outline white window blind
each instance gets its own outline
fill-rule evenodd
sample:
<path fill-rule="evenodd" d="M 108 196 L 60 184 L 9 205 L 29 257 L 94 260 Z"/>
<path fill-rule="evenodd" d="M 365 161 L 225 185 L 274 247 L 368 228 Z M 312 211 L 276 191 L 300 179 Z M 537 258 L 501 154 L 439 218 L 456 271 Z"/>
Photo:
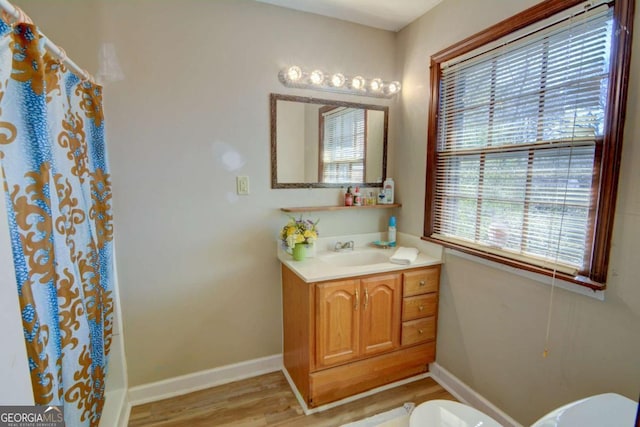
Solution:
<path fill-rule="evenodd" d="M 530 263 L 556 269 L 574 275 L 588 269 L 594 216 L 594 193 L 598 156 L 604 130 L 612 25 L 612 9 L 604 5 L 593 10 L 579 14 L 491 50 L 474 52 L 460 61 L 451 61 L 441 70 L 436 159 L 436 179 L 433 212 L 433 237 Z"/>
<path fill-rule="evenodd" d="M 322 181 L 326 183 L 364 182 L 365 154 L 365 110 L 354 108 L 337 108 L 323 114 L 324 130 L 323 146 L 321 155 L 322 163 L 321 167 Z"/>

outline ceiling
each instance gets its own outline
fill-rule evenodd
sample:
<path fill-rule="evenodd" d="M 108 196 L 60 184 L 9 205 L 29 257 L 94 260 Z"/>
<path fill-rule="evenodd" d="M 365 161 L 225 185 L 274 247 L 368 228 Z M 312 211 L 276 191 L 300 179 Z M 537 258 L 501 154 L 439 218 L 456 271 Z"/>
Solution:
<path fill-rule="evenodd" d="M 419 17 L 443 0 L 256 0 L 261 2 L 292 9 L 326 16 L 391 31 L 398 31 Z"/>

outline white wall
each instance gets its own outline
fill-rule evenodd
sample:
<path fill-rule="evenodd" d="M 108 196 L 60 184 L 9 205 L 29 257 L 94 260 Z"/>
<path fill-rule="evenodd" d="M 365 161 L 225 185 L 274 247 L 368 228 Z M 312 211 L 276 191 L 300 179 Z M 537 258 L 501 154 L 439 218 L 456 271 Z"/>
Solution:
<path fill-rule="evenodd" d="M 62 45 L 72 58 L 95 73 L 94 65 L 100 41 L 114 42 L 126 79 L 106 87 L 104 96 L 108 146 L 114 189 L 114 217 L 118 243 L 117 257 L 129 380 L 132 386 L 282 352 L 280 270 L 275 251 L 275 238 L 288 218 L 279 207 L 336 204 L 342 202 L 340 189 L 271 190 L 270 185 L 269 94 L 273 92 L 324 98 L 326 93 L 283 88 L 277 77 L 280 68 L 292 63 L 350 74 L 378 75 L 387 80 L 396 79 L 393 54 L 395 34 L 245 0 L 181 1 L 80 2 L 22 0 L 17 2 L 53 40 Z M 327 212 L 310 215 L 320 219 L 320 232 L 324 236 L 384 230 L 389 212 L 368 210 L 364 212 Z M 250 196 L 235 196 L 235 176 L 250 176 Z M 334 95 L 330 98 L 356 102 L 369 102 L 360 97 Z M 373 100 L 377 105 L 390 105 L 388 100 Z"/>
<path fill-rule="evenodd" d="M 640 180 L 640 109 L 640 30 L 636 28 L 633 46 L 632 64 L 620 184 L 606 297 L 603 302 L 556 288 L 553 304 L 549 356 L 542 359 L 549 306 L 550 288 L 537 282 L 458 257 L 447 254 L 441 285 L 437 362 L 521 423 L 528 425 L 551 409 L 578 398 L 609 391 L 621 393 L 637 401 L 640 389 L 640 265 L 637 261 L 640 250 L 640 193 L 636 185 Z M 400 103 L 400 123 L 397 127 L 395 150 L 397 191 L 403 202 L 399 217 L 399 230 L 421 236 L 423 229 L 424 181 L 426 161 L 427 108 L 429 104 L 429 59 L 431 55 L 534 4 L 536 0 L 493 0 L 480 2 L 473 0 L 447 0 L 399 33 L 396 57 L 400 67 L 403 86 Z M 640 10 L 636 10 L 636 23 L 640 22 Z"/>
<path fill-rule="evenodd" d="M 278 70 L 290 63 L 393 77 L 393 34 L 249 1 L 166 1 L 102 2 L 105 37 L 115 42 L 127 79 L 112 88 L 106 106 L 110 126 L 109 140 L 113 175 L 116 225 L 122 236 L 119 242 L 119 267 L 130 384 L 136 385 L 281 352 L 281 286 L 274 240 L 287 219 L 279 207 L 338 203 L 339 190 L 270 190 L 269 92 L 317 96 L 314 92 L 287 90 L 277 79 Z M 348 231 L 377 231 L 384 222 L 383 212 L 357 216 L 318 214 L 323 235 Z M 249 175 L 251 195 L 235 197 L 235 175 Z M 239 163 L 228 162 L 229 157 L 241 159 Z"/>

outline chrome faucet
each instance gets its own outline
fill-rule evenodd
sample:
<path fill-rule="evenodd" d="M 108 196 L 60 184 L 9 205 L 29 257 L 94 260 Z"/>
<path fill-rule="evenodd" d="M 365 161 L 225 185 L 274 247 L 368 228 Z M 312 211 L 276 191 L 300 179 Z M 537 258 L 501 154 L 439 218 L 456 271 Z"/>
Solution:
<path fill-rule="evenodd" d="M 355 246 L 354 241 L 343 242 L 336 242 L 334 249 L 337 252 L 350 250 L 353 251 Z"/>

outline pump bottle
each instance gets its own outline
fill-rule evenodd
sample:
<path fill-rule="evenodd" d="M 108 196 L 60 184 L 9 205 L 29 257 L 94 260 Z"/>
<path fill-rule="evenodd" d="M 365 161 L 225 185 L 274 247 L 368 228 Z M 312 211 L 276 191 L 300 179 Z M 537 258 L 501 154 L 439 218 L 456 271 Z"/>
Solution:
<path fill-rule="evenodd" d="M 389 246 L 394 247 L 396 246 L 396 218 L 395 216 L 391 216 L 389 221 L 388 232 L 388 242 Z"/>

